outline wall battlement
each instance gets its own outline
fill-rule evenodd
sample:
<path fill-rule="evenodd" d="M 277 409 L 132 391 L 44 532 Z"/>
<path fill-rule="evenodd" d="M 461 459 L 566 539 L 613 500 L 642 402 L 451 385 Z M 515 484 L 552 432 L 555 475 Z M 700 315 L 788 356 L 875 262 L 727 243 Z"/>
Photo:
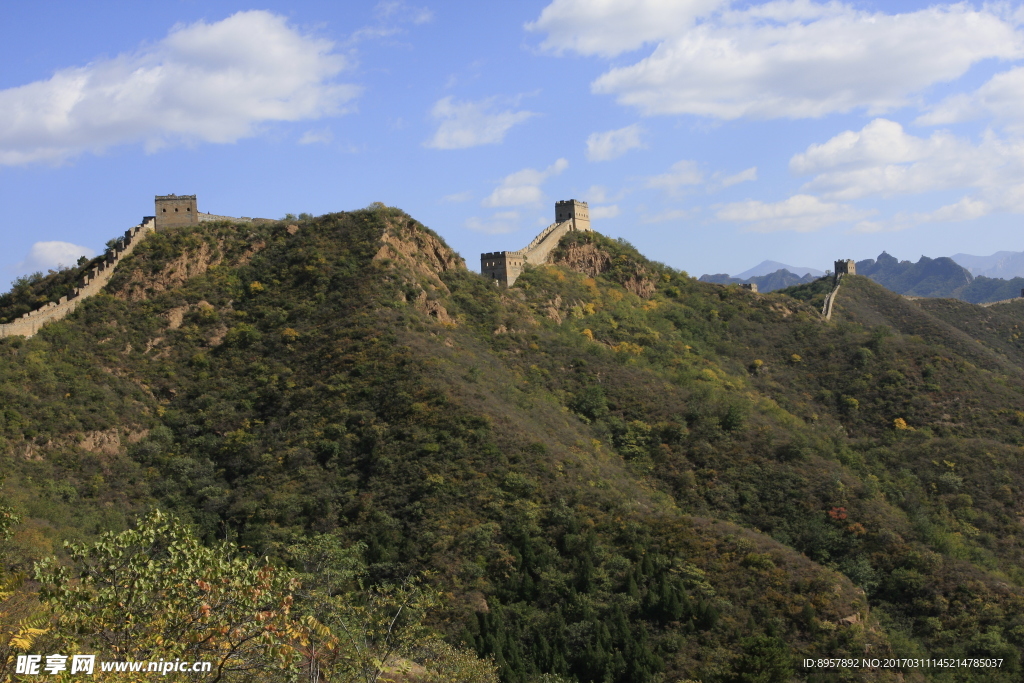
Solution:
<path fill-rule="evenodd" d="M 33 337 L 44 324 L 62 319 L 74 311 L 84 299 L 97 293 L 109 282 L 114 270 L 121 260 L 132 252 L 139 241 L 151 232 L 171 227 L 194 225 L 204 222 L 223 221 L 254 223 L 273 223 L 274 219 L 223 216 L 199 212 L 197 208 L 197 195 L 155 195 L 155 216 L 145 216 L 140 224 L 129 229 L 114 249 L 108 252 L 100 263 L 85 274 L 71 295 L 61 298 L 58 303 L 51 302 L 36 310 L 25 314 L 19 319 L 7 324 L 0 324 L 0 338 L 11 336 Z"/>
<path fill-rule="evenodd" d="M 33 337 L 43 325 L 60 320 L 74 311 L 83 300 L 99 292 L 110 280 L 116 267 L 122 259 L 131 254 L 139 242 L 156 229 L 156 217 L 146 216 L 140 224 L 129 229 L 114 249 L 106 254 L 106 258 L 90 270 L 86 272 L 71 295 L 63 297 L 57 303 L 51 302 L 39 309 L 25 314 L 20 318 L 8 324 L 0 324 L 0 338 L 15 336 Z"/>
<path fill-rule="evenodd" d="M 512 251 L 489 252 L 481 254 L 481 274 L 498 283 L 512 286 L 527 264 L 536 265 L 544 263 L 550 253 L 557 245 L 564 234 L 572 230 L 591 231 L 588 203 L 572 199 L 556 202 L 556 221 L 541 232 L 523 249 Z"/>
<path fill-rule="evenodd" d="M 155 195 L 156 230 L 162 230 L 166 228 L 193 225 L 205 222 L 224 221 L 252 223 L 260 223 L 277 222 L 272 219 L 244 217 L 235 217 L 199 212 L 197 205 L 197 195 L 170 195 Z"/>

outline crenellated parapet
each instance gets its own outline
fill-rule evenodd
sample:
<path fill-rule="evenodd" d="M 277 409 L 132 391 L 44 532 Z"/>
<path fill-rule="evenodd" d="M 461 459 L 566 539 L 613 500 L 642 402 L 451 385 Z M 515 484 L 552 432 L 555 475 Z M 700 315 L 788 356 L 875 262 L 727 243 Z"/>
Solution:
<path fill-rule="evenodd" d="M 60 320 L 74 311 L 83 300 L 101 291 L 110 280 L 117 265 L 125 258 L 132 253 L 139 242 L 156 229 L 156 217 L 146 216 L 140 224 L 129 229 L 117 243 L 115 247 L 106 253 L 104 259 L 84 274 L 72 294 L 60 298 L 59 302 L 51 302 L 36 310 L 25 314 L 20 318 L 10 323 L 0 325 L 0 338 L 15 336 L 33 337 L 43 325 Z"/>
<path fill-rule="evenodd" d="M 544 263 L 549 255 L 559 243 L 563 235 L 570 231 L 591 231 L 588 206 L 586 202 L 581 202 L 574 199 L 556 202 L 556 222 L 550 225 L 539 234 L 524 248 L 516 251 L 492 252 L 481 254 L 481 274 L 498 283 L 512 286 L 527 264 L 536 265 Z"/>

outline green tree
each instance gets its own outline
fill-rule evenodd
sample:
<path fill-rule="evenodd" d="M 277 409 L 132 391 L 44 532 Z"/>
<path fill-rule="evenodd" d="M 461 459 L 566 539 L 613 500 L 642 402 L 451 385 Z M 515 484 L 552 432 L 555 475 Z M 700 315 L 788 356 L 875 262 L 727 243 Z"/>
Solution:
<path fill-rule="evenodd" d="M 295 657 L 288 641 L 294 630 L 289 617 L 295 583 L 294 578 L 264 562 L 240 556 L 230 543 L 207 548 L 179 521 L 158 511 L 141 521 L 134 530 L 105 534 L 93 544 L 65 544 L 73 562 L 71 569 L 58 564 L 54 557 L 37 563 L 34 576 L 42 585 L 41 598 L 59 614 L 54 634 L 68 652 L 95 651 L 121 659 L 213 661 L 213 681 L 268 680 L 267 671 L 287 669 Z"/>

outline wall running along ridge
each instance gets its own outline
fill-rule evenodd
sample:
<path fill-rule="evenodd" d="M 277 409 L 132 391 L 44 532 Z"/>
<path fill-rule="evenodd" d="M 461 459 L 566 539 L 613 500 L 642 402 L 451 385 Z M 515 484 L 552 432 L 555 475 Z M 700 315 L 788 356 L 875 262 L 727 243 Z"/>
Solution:
<path fill-rule="evenodd" d="M 555 249 L 563 236 L 571 230 L 591 231 L 588 208 L 586 203 L 568 200 L 556 203 L 556 222 L 550 225 L 539 234 L 524 248 L 516 251 L 494 252 L 481 254 L 481 274 L 505 285 L 511 287 L 522 272 L 526 264 L 537 265 L 545 263 L 549 254 Z"/>
<path fill-rule="evenodd" d="M 835 284 L 833 288 L 825 298 L 822 313 L 823 316 L 826 321 L 830 321 L 833 309 L 834 302 L 840 287 L 840 282 L 844 274 L 841 273 L 836 276 Z"/>
<path fill-rule="evenodd" d="M 131 254 L 137 244 L 147 235 L 155 230 L 155 217 L 146 217 L 141 224 L 133 227 L 126 232 L 119 246 L 107 254 L 105 260 L 85 274 L 77 287 L 71 295 L 61 298 L 58 303 L 51 302 L 39 309 L 25 314 L 19 319 L 7 324 L 0 324 L 0 338 L 15 336 L 33 337 L 43 325 L 62 319 L 74 311 L 83 300 L 99 292 L 110 280 L 116 267 L 122 259 Z"/>

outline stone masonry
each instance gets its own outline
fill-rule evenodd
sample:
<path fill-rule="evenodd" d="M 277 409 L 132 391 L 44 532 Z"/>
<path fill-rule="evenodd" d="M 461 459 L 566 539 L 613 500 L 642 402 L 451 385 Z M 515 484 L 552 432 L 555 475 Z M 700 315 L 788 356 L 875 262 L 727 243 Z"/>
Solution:
<path fill-rule="evenodd" d="M 117 247 L 106 255 L 106 259 L 85 275 L 79 285 L 70 296 L 64 297 L 57 303 L 52 302 L 8 324 L 0 324 L 0 338 L 19 335 L 31 338 L 44 324 L 62 319 L 74 311 L 85 298 L 99 292 L 109 281 L 117 264 L 132 252 L 139 241 L 151 232 L 168 228 L 196 225 L 205 222 L 225 220 L 235 222 L 260 223 L 276 222 L 270 219 L 243 217 L 239 218 L 198 212 L 196 195 L 155 195 L 155 216 L 143 217 L 143 222 L 127 231 Z"/>
<path fill-rule="evenodd" d="M 45 324 L 62 319 L 74 311 L 83 300 L 97 293 L 108 283 L 120 261 L 132 253 L 136 245 L 147 235 L 156 229 L 156 217 L 149 216 L 143 218 L 142 223 L 125 232 L 124 237 L 112 251 L 107 253 L 105 260 L 84 275 L 78 286 L 70 296 L 62 297 L 58 303 L 51 302 L 39 309 L 25 314 L 19 319 L 7 324 L 0 324 L 0 337 L 17 336 L 32 337 Z"/>
<path fill-rule="evenodd" d="M 272 219 L 243 217 L 234 217 L 198 212 L 196 195 L 169 195 L 155 195 L 156 230 L 162 230 L 168 228 L 194 225 L 205 222 L 222 221 L 257 223 L 277 222 Z"/>
<path fill-rule="evenodd" d="M 171 195 L 155 196 L 156 229 L 160 230 L 170 227 L 193 225 L 199 223 L 199 215 L 196 195 Z"/>
<path fill-rule="evenodd" d="M 512 286 L 527 264 L 536 265 L 544 263 L 548 255 L 557 245 L 563 235 L 572 230 L 591 231 L 588 203 L 572 199 L 557 202 L 555 207 L 556 211 L 556 221 L 539 234 L 531 243 L 522 249 L 515 251 L 493 252 L 481 254 L 481 274 L 497 283 Z"/>

